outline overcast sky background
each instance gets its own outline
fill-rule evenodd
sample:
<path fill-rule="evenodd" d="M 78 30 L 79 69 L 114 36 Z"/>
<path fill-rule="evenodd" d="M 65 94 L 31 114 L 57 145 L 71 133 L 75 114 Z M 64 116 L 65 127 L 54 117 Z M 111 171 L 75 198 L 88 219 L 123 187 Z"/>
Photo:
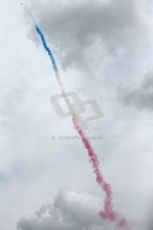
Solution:
<path fill-rule="evenodd" d="M 144 225 L 144 230 L 152 215 L 153 205 L 153 143 L 152 139 L 153 131 L 153 64 L 153 5 L 151 0 L 78 0 L 74 2 L 67 0 L 36 0 L 25 1 L 46 36 L 48 42 L 55 54 L 67 92 L 77 92 L 82 100 L 95 99 L 99 104 L 104 114 L 104 118 L 88 124 L 87 135 L 92 136 L 101 136 L 103 140 L 92 140 L 92 144 L 101 162 L 101 168 L 106 179 L 112 186 L 114 197 L 114 205 L 116 210 L 124 215 L 133 225 L 138 230 Z M 61 121 L 50 104 L 50 97 L 60 93 L 48 58 L 41 45 L 30 19 L 18 1 L 5 0 L 1 3 L 0 12 L 0 61 L 1 65 L 0 86 L 0 229 L 7 230 L 47 230 L 51 229 L 56 230 L 97 230 L 101 229 L 110 230 L 111 226 L 103 220 L 99 219 L 98 212 L 102 206 L 103 194 L 97 185 L 88 160 L 87 154 L 79 140 L 59 140 L 57 136 L 75 136 L 69 117 Z"/>

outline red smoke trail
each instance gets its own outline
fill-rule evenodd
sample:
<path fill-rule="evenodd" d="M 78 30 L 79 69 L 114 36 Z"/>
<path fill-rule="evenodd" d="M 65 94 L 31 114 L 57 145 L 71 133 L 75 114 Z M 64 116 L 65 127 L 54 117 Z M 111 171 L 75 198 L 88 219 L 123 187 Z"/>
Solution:
<path fill-rule="evenodd" d="M 96 176 L 96 180 L 99 185 L 104 192 L 106 196 L 105 198 L 103 210 L 100 212 L 100 216 L 105 219 L 115 223 L 118 228 L 122 230 L 130 230 L 130 227 L 128 223 L 125 218 L 124 218 L 113 210 L 112 197 L 112 191 L 110 185 L 106 183 L 99 168 L 99 162 L 96 154 L 90 143 L 90 142 L 83 131 L 79 126 L 77 121 L 77 117 L 73 116 L 73 122 L 75 129 L 78 133 L 84 145 L 87 150 L 90 161 L 91 162 Z"/>
<path fill-rule="evenodd" d="M 32 20 L 35 27 L 36 31 L 40 37 L 42 44 L 50 59 L 55 73 L 56 79 L 60 88 L 63 98 L 72 116 L 72 119 L 74 127 L 77 132 L 81 138 L 82 142 L 87 150 L 90 161 L 92 164 L 94 172 L 96 176 L 96 180 L 98 184 L 104 192 L 105 194 L 104 206 L 102 211 L 100 212 L 100 216 L 105 219 L 110 221 L 112 223 L 114 222 L 119 229 L 124 230 L 130 230 L 130 227 L 126 220 L 113 210 L 112 197 L 112 191 L 110 185 L 105 182 L 104 177 L 103 177 L 99 167 L 99 162 L 97 156 L 92 147 L 89 140 L 88 139 L 83 131 L 80 127 L 78 121 L 76 113 L 73 111 L 73 107 L 70 102 L 66 92 L 64 88 L 64 86 L 61 80 L 56 62 L 56 61 L 53 54 L 51 50 L 47 44 L 46 40 L 40 28 L 36 24 L 34 19 L 30 11 L 26 5 L 22 3 Z"/>

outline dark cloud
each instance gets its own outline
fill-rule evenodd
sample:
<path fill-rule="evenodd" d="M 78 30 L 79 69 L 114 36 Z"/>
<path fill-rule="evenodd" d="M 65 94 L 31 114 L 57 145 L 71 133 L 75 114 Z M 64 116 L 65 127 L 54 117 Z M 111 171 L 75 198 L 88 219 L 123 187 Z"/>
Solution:
<path fill-rule="evenodd" d="M 127 106 L 133 106 L 139 110 L 143 110 L 143 109 L 151 111 L 153 110 L 153 74 L 147 74 L 145 77 L 145 78 L 140 86 L 140 87 L 137 88 L 132 90 L 124 89 L 126 90 L 121 90 L 122 98 L 123 103 Z"/>
<path fill-rule="evenodd" d="M 48 38 L 52 45 L 58 50 L 61 55 L 62 52 L 62 61 L 65 66 L 69 65 L 78 64 L 82 66 L 88 61 L 88 55 L 92 56 L 90 53 L 90 48 L 97 40 L 105 44 L 110 48 L 111 53 L 113 49 L 117 49 L 118 46 L 125 45 L 125 41 L 129 40 L 133 41 L 134 37 L 138 35 L 143 26 L 141 25 L 145 23 L 144 16 L 143 7 L 141 7 L 144 1 L 142 0 L 111 0 L 106 2 L 97 0 L 88 2 L 87 0 L 86 1 L 76 2 L 69 1 L 61 3 L 53 1 L 52 4 L 49 2 L 45 5 L 39 5 L 35 6 L 35 13 L 38 19 L 37 19 L 40 25 L 48 36 Z M 92 50 L 94 57 L 95 52 Z"/>

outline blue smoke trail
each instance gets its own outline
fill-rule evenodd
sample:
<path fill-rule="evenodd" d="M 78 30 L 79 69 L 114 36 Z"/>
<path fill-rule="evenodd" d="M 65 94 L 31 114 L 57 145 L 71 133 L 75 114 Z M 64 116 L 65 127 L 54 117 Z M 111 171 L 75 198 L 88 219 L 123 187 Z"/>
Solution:
<path fill-rule="evenodd" d="M 55 72 L 56 75 L 58 73 L 58 69 L 55 59 L 51 50 L 48 46 L 45 38 L 40 28 L 36 25 L 35 28 L 37 32 L 40 37 L 44 48 L 48 54 L 50 59 L 52 63 L 53 68 Z"/>
<path fill-rule="evenodd" d="M 28 14 L 32 20 L 35 27 L 36 31 L 38 34 L 42 42 L 44 48 L 48 54 L 50 59 L 52 63 L 52 65 L 56 75 L 58 74 L 58 70 L 57 65 L 55 59 L 51 50 L 47 44 L 45 37 L 42 32 L 39 26 L 37 26 L 37 25 L 34 18 L 29 9 L 25 4 L 21 2 L 20 4 L 23 6 L 24 6 L 25 9 Z"/>

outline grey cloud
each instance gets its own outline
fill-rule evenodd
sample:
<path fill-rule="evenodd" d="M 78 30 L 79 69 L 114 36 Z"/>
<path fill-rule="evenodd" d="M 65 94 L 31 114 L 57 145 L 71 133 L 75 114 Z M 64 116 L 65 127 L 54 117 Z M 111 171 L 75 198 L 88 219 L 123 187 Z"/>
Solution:
<path fill-rule="evenodd" d="M 57 230 L 98 230 L 102 229 L 107 230 L 112 228 L 108 223 L 101 219 L 98 215 L 98 211 L 100 208 L 102 202 L 100 198 L 89 195 L 85 195 L 74 192 L 67 191 L 63 191 L 59 193 L 54 201 L 53 205 L 46 205 L 42 206 L 40 210 L 36 212 L 35 217 L 28 219 L 21 219 L 18 225 L 17 229 L 24 230 L 48 230 L 52 229 Z"/>
<path fill-rule="evenodd" d="M 132 43 L 134 38 L 137 37 L 142 28 L 144 28 L 145 20 L 144 8 L 140 6 L 145 2 L 142 0 L 138 1 L 138 0 L 132 1 L 134 0 L 111 0 L 107 2 L 100 1 L 96 0 L 97 1 L 84 1 L 77 3 L 71 2 L 69 1 L 65 4 L 60 2 L 60 5 L 58 1 L 51 4 L 49 1 L 47 5 L 39 5 L 35 6 L 35 14 L 37 17 L 38 22 L 43 29 L 43 30 L 47 35 L 49 40 L 54 48 L 60 53 L 63 65 L 65 66 L 79 64 L 79 66 L 83 66 L 88 60 L 88 55 L 92 56 L 90 48 L 95 42 L 99 41 L 107 45 L 111 51 L 117 49 L 118 46 L 125 45 L 125 41 L 130 39 Z"/>
<path fill-rule="evenodd" d="M 123 103 L 128 106 L 133 106 L 139 110 L 145 109 L 151 111 L 153 110 L 153 74 L 150 73 L 150 74 L 145 75 L 145 78 L 142 83 L 138 88 L 131 90 L 125 89 L 127 90 L 121 90 L 122 98 Z"/>

